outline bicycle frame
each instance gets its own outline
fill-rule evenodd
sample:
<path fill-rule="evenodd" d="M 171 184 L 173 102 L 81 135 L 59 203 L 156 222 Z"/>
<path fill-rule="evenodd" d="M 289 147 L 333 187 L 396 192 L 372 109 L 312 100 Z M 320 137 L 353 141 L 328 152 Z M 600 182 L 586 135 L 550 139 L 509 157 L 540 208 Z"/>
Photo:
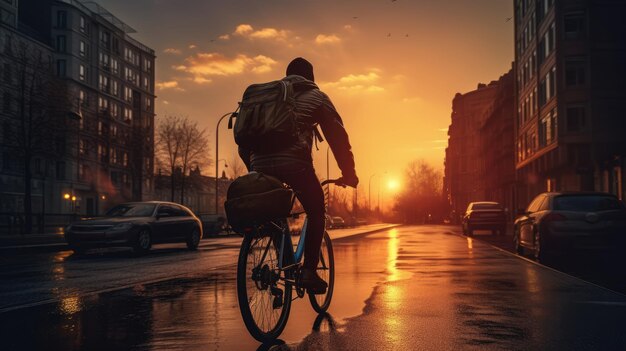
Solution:
<path fill-rule="evenodd" d="M 304 249 L 306 236 L 306 231 L 308 220 L 308 218 L 305 218 L 303 226 L 300 233 L 300 237 L 297 244 L 296 251 L 293 251 L 293 244 L 291 239 L 292 235 L 289 231 L 288 223 L 285 228 L 282 228 L 281 241 L 279 255 L 279 261 L 278 270 L 285 271 L 290 269 L 301 264 L 304 253 Z M 292 257 L 294 263 L 284 267 L 285 257 L 285 244 L 287 244 L 289 248 L 289 253 Z"/>

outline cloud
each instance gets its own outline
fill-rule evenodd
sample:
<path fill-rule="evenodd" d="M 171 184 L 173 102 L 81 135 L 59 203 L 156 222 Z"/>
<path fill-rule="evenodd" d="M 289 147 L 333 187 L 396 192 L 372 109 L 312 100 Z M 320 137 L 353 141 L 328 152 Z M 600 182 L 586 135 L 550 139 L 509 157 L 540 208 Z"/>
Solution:
<path fill-rule="evenodd" d="M 165 105 L 169 105 L 169 101 L 165 100 L 163 100 L 163 104 Z"/>
<path fill-rule="evenodd" d="M 226 34 L 219 36 L 219 39 L 224 40 L 228 40 L 230 39 L 230 35 L 229 34 Z"/>
<path fill-rule="evenodd" d="M 346 25 L 344 25 L 343 28 L 347 30 L 351 30 L 352 28 L 352 26 L 348 24 Z"/>
<path fill-rule="evenodd" d="M 194 49 L 197 48 L 197 45 L 193 44 L 191 44 L 187 47 L 190 49 Z"/>
<path fill-rule="evenodd" d="M 368 74 L 351 74 L 344 76 L 333 82 L 320 83 L 326 88 L 331 88 L 352 93 L 377 93 L 385 91 L 385 89 L 377 84 L 380 79 L 379 74 L 371 70 Z"/>
<path fill-rule="evenodd" d="M 258 55 L 254 57 L 250 57 L 244 54 L 239 54 L 234 57 L 227 57 L 218 53 L 199 53 L 186 59 L 184 65 L 173 66 L 174 70 L 190 73 L 193 77 L 193 81 L 201 84 L 210 82 L 210 77 L 217 76 L 229 76 L 241 74 L 248 72 L 257 73 L 257 74 L 270 72 L 277 63 L 274 59 L 263 55 Z"/>
<path fill-rule="evenodd" d="M 167 54 L 178 55 L 180 55 L 182 53 L 181 50 L 174 48 L 166 48 L 166 49 L 162 51 Z"/>
<path fill-rule="evenodd" d="M 178 81 L 173 80 L 171 81 L 157 82 L 156 84 L 156 88 L 160 90 L 165 90 L 169 89 L 177 91 L 184 91 L 184 89 L 180 87 Z"/>
<path fill-rule="evenodd" d="M 259 30 L 255 30 L 251 25 L 247 24 L 239 24 L 236 28 L 232 34 L 253 39 L 274 39 L 283 40 L 287 38 L 289 32 L 287 30 L 283 30 L 269 27 L 270 28 L 263 28 Z"/>
<path fill-rule="evenodd" d="M 241 35 L 245 35 L 248 33 L 253 31 L 253 27 L 251 25 L 247 24 L 241 24 L 236 27 L 234 34 Z"/>
<path fill-rule="evenodd" d="M 341 42 L 341 39 L 337 36 L 333 34 L 330 35 L 318 34 L 315 39 L 315 43 L 319 45 L 328 44 L 335 44 Z"/>

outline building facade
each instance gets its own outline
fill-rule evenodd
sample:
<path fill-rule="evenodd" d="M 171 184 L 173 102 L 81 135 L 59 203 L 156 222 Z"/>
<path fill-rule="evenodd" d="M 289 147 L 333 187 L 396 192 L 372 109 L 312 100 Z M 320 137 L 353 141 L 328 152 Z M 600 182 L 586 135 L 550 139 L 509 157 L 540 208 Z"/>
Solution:
<path fill-rule="evenodd" d="M 39 177 L 48 186 L 40 191 L 41 203 L 33 204 L 34 212 L 65 214 L 95 215 L 100 214 L 113 204 L 123 201 L 135 201 L 153 197 L 154 137 L 154 102 L 155 54 L 153 50 L 132 38 L 133 29 L 96 3 L 71 0 L 20 0 L 19 4 L 14 0 L 13 13 L 16 19 L 15 35 L 47 48 L 51 65 L 50 70 L 63 82 L 68 104 L 63 133 L 51 147 L 58 148 L 60 152 L 39 163 Z M 21 212 L 20 202 L 25 193 L 18 191 L 10 196 L 2 193 L 4 211 Z M 9 1 L 3 1 L 1 6 L 3 17 Z"/>
<path fill-rule="evenodd" d="M 476 90 L 463 94 L 457 93 L 453 99 L 452 106 L 451 123 L 448 130 L 448 145 L 446 149 L 444 177 L 444 190 L 447 195 L 453 213 L 452 220 L 458 220 L 458 216 L 464 212 L 469 202 L 485 200 L 485 188 L 481 179 L 483 168 L 481 161 L 482 141 L 480 130 L 486 117 L 486 113 L 492 105 L 498 91 L 498 83 L 494 81 L 487 85 L 479 83 Z"/>
<path fill-rule="evenodd" d="M 626 2 L 617 0 L 515 0 L 516 119 L 515 124 L 515 162 L 517 182 L 518 208 L 524 208 L 534 196 L 543 191 L 608 191 L 624 199 L 624 160 L 626 149 L 626 114 L 623 105 L 626 100 L 626 29 L 620 16 L 626 11 Z"/>
<path fill-rule="evenodd" d="M 481 146 L 480 158 L 481 168 L 479 183 L 485 200 L 496 201 L 508 210 L 509 219 L 513 219 L 515 212 L 515 160 L 514 129 L 513 125 L 515 120 L 514 105 L 514 77 L 512 69 L 497 81 L 497 91 L 492 104 L 487 110 L 479 131 Z"/>

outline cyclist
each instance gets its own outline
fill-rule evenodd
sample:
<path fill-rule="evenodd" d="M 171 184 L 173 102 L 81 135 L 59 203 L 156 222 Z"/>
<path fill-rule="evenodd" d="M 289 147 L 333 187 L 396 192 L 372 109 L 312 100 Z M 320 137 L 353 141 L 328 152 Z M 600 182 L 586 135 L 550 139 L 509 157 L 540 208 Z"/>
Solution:
<path fill-rule="evenodd" d="M 248 169 L 274 176 L 291 187 L 295 192 L 308 217 L 308 224 L 306 230 L 305 251 L 300 284 L 310 292 L 317 294 L 326 293 L 327 283 L 317 275 L 316 268 L 318 263 L 321 244 L 325 228 L 325 215 L 324 194 L 314 169 L 312 157 L 312 147 L 316 130 L 316 124 L 320 126 L 342 173 L 339 183 L 354 187 L 358 185 L 359 180 L 356 174 L 354 159 L 349 139 L 340 116 L 327 95 L 314 85 L 313 65 L 303 58 L 299 57 L 291 61 L 286 70 L 286 76 L 282 79 L 290 82 L 309 81 L 309 88 L 313 83 L 314 88 L 295 92 L 296 109 L 303 120 L 307 121 L 307 127 L 299 133 L 299 140 L 289 147 L 269 153 L 253 152 L 240 147 L 239 154 Z"/>

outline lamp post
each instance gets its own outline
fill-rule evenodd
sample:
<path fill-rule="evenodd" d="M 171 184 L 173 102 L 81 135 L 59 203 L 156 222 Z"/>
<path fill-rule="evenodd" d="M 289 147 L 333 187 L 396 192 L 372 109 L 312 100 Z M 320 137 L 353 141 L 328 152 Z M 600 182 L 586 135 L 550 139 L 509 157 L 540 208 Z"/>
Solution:
<path fill-rule="evenodd" d="M 77 111 L 68 111 L 68 117 L 72 120 L 77 121 L 76 136 L 77 140 L 76 145 L 76 181 L 72 183 L 72 195 L 71 199 L 72 203 L 72 212 L 76 213 L 76 192 L 74 189 L 74 184 L 78 182 L 80 177 L 80 165 L 79 161 L 80 157 L 80 134 L 81 124 L 83 120 L 82 111 L 82 100 L 80 98 L 76 98 L 77 104 Z"/>
<path fill-rule="evenodd" d="M 218 212 L 218 197 L 219 199 L 218 192 L 218 180 L 219 146 L 219 126 L 223 119 L 228 116 L 234 114 L 233 112 L 228 112 L 219 118 L 219 119 L 216 126 L 216 148 L 215 161 L 216 159 L 215 166 L 215 213 L 217 216 Z"/>
<path fill-rule="evenodd" d="M 372 178 L 376 176 L 377 174 L 375 173 L 370 176 L 368 184 L 368 210 L 371 211 L 371 182 Z"/>

